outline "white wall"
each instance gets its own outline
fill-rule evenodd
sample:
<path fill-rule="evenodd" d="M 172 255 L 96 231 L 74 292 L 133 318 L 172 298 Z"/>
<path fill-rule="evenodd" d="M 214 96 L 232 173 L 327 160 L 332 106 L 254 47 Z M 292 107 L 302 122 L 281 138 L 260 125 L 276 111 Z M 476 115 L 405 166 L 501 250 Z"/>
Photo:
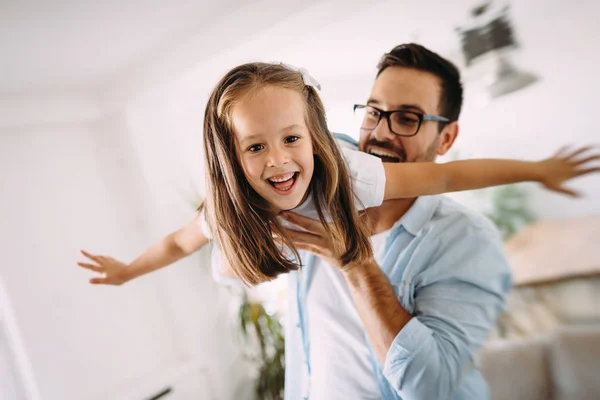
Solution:
<path fill-rule="evenodd" d="M 235 373 L 230 372 L 238 356 L 234 333 L 231 297 L 213 283 L 207 269 L 205 252 L 166 270 L 119 287 L 98 287 L 87 284 L 89 274 L 75 265 L 80 247 L 128 261 L 163 234 L 160 220 L 156 222 L 157 208 L 131 145 L 125 117 L 115 115 L 95 122 L 6 129 L 0 132 L 0 185 L 2 192 L 0 199 L 0 240 L 3 257 L 0 271 L 11 299 L 42 399 L 101 399 L 112 398 L 137 386 L 148 386 L 143 377 L 172 373 L 182 365 L 194 361 L 207 363 L 208 377 L 198 377 L 198 381 L 208 378 L 211 392 L 218 398 L 230 398 L 235 388 Z M 183 205 L 180 212 L 162 211 L 163 216 L 173 215 L 191 217 L 194 210 Z"/>
<path fill-rule="evenodd" d="M 467 100 L 462 118 L 462 137 L 458 147 L 464 155 L 513 157 L 532 159 L 539 159 L 550 155 L 563 145 L 599 145 L 600 139 L 596 118 L 600 81 L 598 74 L 600 67 L 600 55 L 596 50 L 600 29 L 594 16 L 600 14 L 600 3 L 591 1 L 580 1 L 574 6 L 556 1 L 535 4 L 521 0 L 513 8 L 519 36 L 523 45 L 518 60 L 520 66 L 539 75 L 542 79 L 532 87 L 497 100 L 486 106 L 479 102 L 477 90 L 474 86 L 468 87 Z M 600 214 L 600 177 L 596 175 L 574 181 L 571 187 L 584 193 L 585 197 L 579 200 L 573 200 L 561 195 L 535 190 L 532 205 L 540 217 L 550 219 Z M 542 7 L 544 11 L 543 16 L 539 13 Z"/>
<path fill-rule="evenodd" d="M 244 41 L 211 53 L 209 60 L 200 53 L 177 52 L 179 64 L 162 56 L 147 62 L 165 74 L 142 74 L 134 86 L 105 88 L 98 98 L 81 97 L 78 92 L 64 98 L 64 103 L 43 97 L 33 106 L 29 99 L 3 99 L 0 113 L 0 240 L 4 262 L 0 266 L 43 399 L 106 399 L 140 385 L 139 377 L 157 375 L 178 365 L 205 360 L 211 364 L 207 376 L 216 399 L 240 398 L 235 385 L 247 381 L 233 332 L 235 303 L 227 291 L 214 285 L 207 270 L 206 252 L 190 258 L 176 266 L 118 288 L 90 287 L 86 282 L 89 275 L 75 266 L 79 247 L 110 254 L 129 261 L 153 241 L 191 218 L 202 187 L 202 118 L 208 94 L 221 75 L 240 62 L 281 60 L 308 68 L 323 86 L 322 96 L 327 107 L 332 130 L 351 133 L 351 104 L 364 101 L 370 90 L 378 57 L 397 43 L 419 41 L 446 56 L 457 57 L 457 40 L 453 29 L 465 19 L 470 0 L 447 2 L 430 0 L 418 3 L 381 1 L 376 4 L 330 0 L 282 17 L 259 33 L 254 32 Z M 544 157 L 565 143 L 598 143 L 595 114 L 600 82 L 596 75 L 600 64 L 595 42 L 600 33 L 594 17 L 600 14 L 600 3 L 589 0 L 567 5 L 563 1 L 521 0 L 512 2 L 518 37 L 523 44 L 518 64 L 543 78 L 535 86 L 485 105 L 479 102 L 476 82 L 466 81 L 467 97 L 461 121 L 461 134 L 456 147 L 462 157 Z M 573 187 L 586 191 L 587 197 L 577 202 L 536 190 L 533 204 L 542 218 L 556 218 L 600 213 L 600 178 L 580 179 Z M 469 204 L 479 206 L 473 195 L 457 196 Z M 226 25 L 221 35 L 242 35 Z M 214 24 L 211 37 L 218 41 L 219 35 Z M 104 106 L 113 111 L 100 119 Z M 176 70 L 173 65 L 187 65 L 186 70 Z M 39 104 L 40 112 L 30 114 Z"/>
<path fill-rule="evenodd" d="M 466 98 L 461 119 L 461 133 L 454 147 L 461 157 L 502 157 L 536 159 L 546 158 L 566 144 L 583 145 L 600 143 L 596 118 L 597 95 L 600 91 L 600 55 L 596 50 L 600 31 L 595 16 L 600 14 L 600 3 L 593 1 L 576 1 L 577 6 L 559 1 L 516 0 L 511 2 L 517 37 L 523 46 L 516 54 L 517 65 L 540 76 L 541 80 L 529 88 L 485 104 L 479 82 L 469 78 L 471 72 L 464 70 Z M 358 134 L 352 120 L 351 104 L 364 102 L 370 90 L 378 58 L 396 44 L 415 40 L 460 63 L 457 37 L 452 29 L 466 20 L 468 1 L 448 3 L 430 1 L 420 6 L 408 6 L 402 2 L 385 2 L 370 10 L 333 23 L 314 35 L 324 39 L 305 43 L 287 52 L 299 64 L 313 64 L 312 72 L 321 82 L 332 130 Z M 571 187 L 586 193 L 584 199 L 576 200 L 542 191 L 532 186 L 532 206 L 541 218 L 555 219 L 600 213 L 600 178 L 596 176 L 575 180 Z M 475 207 L 483 207 L 478 193 L 453 196 Z M 319 63 L 312 60 L 313 55 L 318 55 Z"/>
<path fill-rule="evenodd" d="M 203 164 L 196 159 L 201 153 L 201 119 L 209 93 L 219 78 L 232 67 L 243 62 L 281 60 L 307 68 L 323 85 L 322 95 L 332 130 L 357 135 L 351 112 L 352 104 L 364 102 L 372 85 L 379 57 L 398 43 L 417 41 L 460 64 L 458 41 L 454 28 L 465 23 L 472 1 L 464 0 L 451 3 L 429 0 L 418 4 L 394 1 L 379 1 L 372 7 L 365 3 L 343 5 L 335 1 L 324 2 L 283 20 L 246 40 L 242 45 L 225 48 L 216 56 L 196 63 L 181 74 L 171 75 L 138 95 L 133 102 L 138 121 L 146 120 L 150 132 L 166 131 L 160 142 L 148 143 L 152 135 L 139 135 L 135 145 L 146 155 L 141 157 L 146 168 L 157 170 L 162 162 L 168 165 L 165 170 L 178 181 L 184 178 L 177 172 L 189 167 L 188 171 L 199 171 Z M 516 53 L 517 65 L 540 76 L 541 80 L 532 87 L 485 104 L 481 100 L 480 83 L 473 79 L 470 71 L 464 70 L 466 98 L 461 119 L 461 133 L 454 149 L 462 157 L 502 157 L 536 159 L 547 157 L 565 144 L 597 144 L 594 97 L 600 88 L 596 73 L 600 66 L 600 53 L 593 51 L 600 32 L 593 16 L 600 14 L 600 2 L 578 1 L 576 7 L 567 6 L 561 1 L 515 0 L 510 2 L 517 36 L 523 47 Z M 595 176 L 574 181 L 572 187 L 585 193 L 586 197 L 577 201 L 533 188 L 533 206 L 541 218 L 563 218 L 600 212 L 600 179 Z M 482 207 L 478 195 L 467 194 L 454 196 L 475 207 Z M 190 177 L 185 179 L 201 183 L 201 173 Z M 155 105 L 151 114 L 143 111 L 149 104 Z M 182 180 L 177 186 L 189 187 Z M 157 178 L 163 173 L 156 170 Z"/>

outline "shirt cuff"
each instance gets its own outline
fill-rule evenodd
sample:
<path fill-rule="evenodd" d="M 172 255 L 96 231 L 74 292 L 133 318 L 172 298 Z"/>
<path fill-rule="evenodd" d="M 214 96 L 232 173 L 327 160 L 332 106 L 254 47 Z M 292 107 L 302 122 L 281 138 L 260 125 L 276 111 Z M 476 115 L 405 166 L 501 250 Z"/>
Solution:
<path fill-rule="evenodd" d="M 211 256 L 210 263 L 212 275 L 213 279 L 219 284 L 226 286 L 244 286 L 241 280 L 222 275 L 220 271 L 220 267 L 223 262 L 223 255 L 221 250 L 218 245 L 214 242 L 211 252 Z"/>
<path fill-rule="evenodd" d="M 387 353 L 383 369 L 384 376 L 391 382 L 402 382 L 406 370 L 421 348 L 426 345 L 428 341 L 433 340 L 432 331 L 414 316 L 401 330 L 395 338 Z"/>
<path fill-rule="evenodd" d="M 381 205 L 383 201 L 386 181 L 385 170 L 381 159 L 370 154 L 355 150 L 344 148 L 342 152 L 351 176 L 354 192 L 360 203 L 357 205 L 359 209 L 374 207 Z"/>
<path fill-rule="evenodd" d="M 207 238 L 212 241 L 213 237 L 213 236 L 209 226 L 206 220 L 205 211 L 206 210 L 202 210 L 201 213 L 201 228 L 202 232 L 205 236 Z"/>
<path fill-rule="evenodd" d="M 371 207 L 378 207 L 383 203 L 385 191 L 386 181 L 385 169 L 382 161 L 374 166 L 374 172 L 377 179 L 375 185 L 373 193 L 373 198 Z"/>

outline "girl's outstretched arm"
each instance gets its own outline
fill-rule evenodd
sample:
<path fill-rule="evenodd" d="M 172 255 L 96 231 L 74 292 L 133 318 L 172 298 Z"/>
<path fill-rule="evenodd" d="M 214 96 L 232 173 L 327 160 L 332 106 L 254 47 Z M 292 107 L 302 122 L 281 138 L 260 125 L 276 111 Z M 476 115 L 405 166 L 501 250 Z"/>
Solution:
<path fill-rule="evenodd" d="M 480 159 L 456 161 L 440 164 L 432 162 L 398 163 L 384 163 L 386 181 L 384 199 L 411 198 L 426 195 L 477 189 L 493 186 L 529 181 L 541 182 L 547 189 L 572 196 L 578 196 L 579 194 L 565 187 L 564 183 L 573 178 L 600 171 L 600 166 L 597 162 L 600 158 L 600 154 L 596 153 L 590 155 L 591 147 L 585 147 L 573 151 L 563 148 L 551 158 L 536 162 L 501 159 Z"/>
<path fill-rule="evenodd" d="M 81 253 L 89 260 L 76 263 L 82 267 L 98 273 L 104 276 L 89 279 L 91 284 L 97 284 L 120 285 L 128 281 L 169 265 L 201 249 L 209 240 L 203 232 L 201 213 L 182 228 L 168 235 L 150 247 L 131 263 L 127 264 L 108 256 L 95 255 L 81 249 Z"/>

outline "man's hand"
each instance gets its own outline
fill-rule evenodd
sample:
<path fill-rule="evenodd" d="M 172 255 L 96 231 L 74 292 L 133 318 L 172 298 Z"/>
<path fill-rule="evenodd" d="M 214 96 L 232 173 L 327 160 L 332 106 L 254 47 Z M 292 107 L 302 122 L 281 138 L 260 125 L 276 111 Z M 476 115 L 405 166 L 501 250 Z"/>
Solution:
<path fill-rule="evenodd" d="M 307 231 L 303 232 L 286 228 L 286 231 L 298 250 L 305 250 L 319 257 L 329 264 L 339 268 L 341 265 L 338 255 L 334 254 L 332 242 L 321 222 L 305 217 L 293 212 L 284 212 L 279 215 L 291 223 Z"/>
<path fill-rule="evenodd" d="M 372 261 L 346 269 L 342 269 L 355 305 L 378 358 L 383 365 L 392 342 L 400 331 L 411 320 L 411 315 L 406 312 L 400 303 L 386 276 L 375 262 Z M 291 212 L 286 212 L 284 218 L 290 222 L 308 231 L 302 232 L 286 229 L 298 249 L 306 250 L 318 256 L 331 265 L 340 268 L 341 263 L 332 250 L 331 243 L 321 222 L 310 219 Z"/>
<path fill-rule="evenodd" d="M 541 169 L 541 174 L 540 181 L 547 189 L 578 198 L 580 194 L 564 186 L 565 182 L 576 177 L 586 175 L 591 173 L 600 172 L 600 165 L 595 165 L 600 159 L 600 154 L 590 154 L 591 147 L 586 147 L 574 150 L 574 151 L 564 147 L 552 157 L 539 162 Z"/>

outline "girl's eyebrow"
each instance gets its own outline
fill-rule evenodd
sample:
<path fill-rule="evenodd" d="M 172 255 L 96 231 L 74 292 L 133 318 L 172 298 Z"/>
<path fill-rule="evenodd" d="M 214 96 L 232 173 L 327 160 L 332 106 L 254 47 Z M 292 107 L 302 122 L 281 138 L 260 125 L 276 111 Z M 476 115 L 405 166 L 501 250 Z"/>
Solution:
<path fill-rule="evenodd" d="M 250 134 L 252 135 L 244 136 L 240 141 L 241 143 L 245 143 L 251 141 L 256 141 L 261 139 L 265 136 L 262 134 Z M 296 129 L 302 129 L 302 126 L 298 124 L 293 124 L 288 126 L 281 129 L 280 132 L 284 132 L 292 131 Z"/>
<path fill-rule="evenodd" d="M 302 128 L 302 126 L 298 124 L 293 124 L 289 126 L 282 129 L 283 132 L 293 130 L 297 128 Z"/>
<path fill-rule="evenodd" d="M 253 134 L 251 135 L 245 136 L 240 140 L 243 142 L 248 141 L 252 141 L 260 139 L 263 136 L 259 134 Z"/>

